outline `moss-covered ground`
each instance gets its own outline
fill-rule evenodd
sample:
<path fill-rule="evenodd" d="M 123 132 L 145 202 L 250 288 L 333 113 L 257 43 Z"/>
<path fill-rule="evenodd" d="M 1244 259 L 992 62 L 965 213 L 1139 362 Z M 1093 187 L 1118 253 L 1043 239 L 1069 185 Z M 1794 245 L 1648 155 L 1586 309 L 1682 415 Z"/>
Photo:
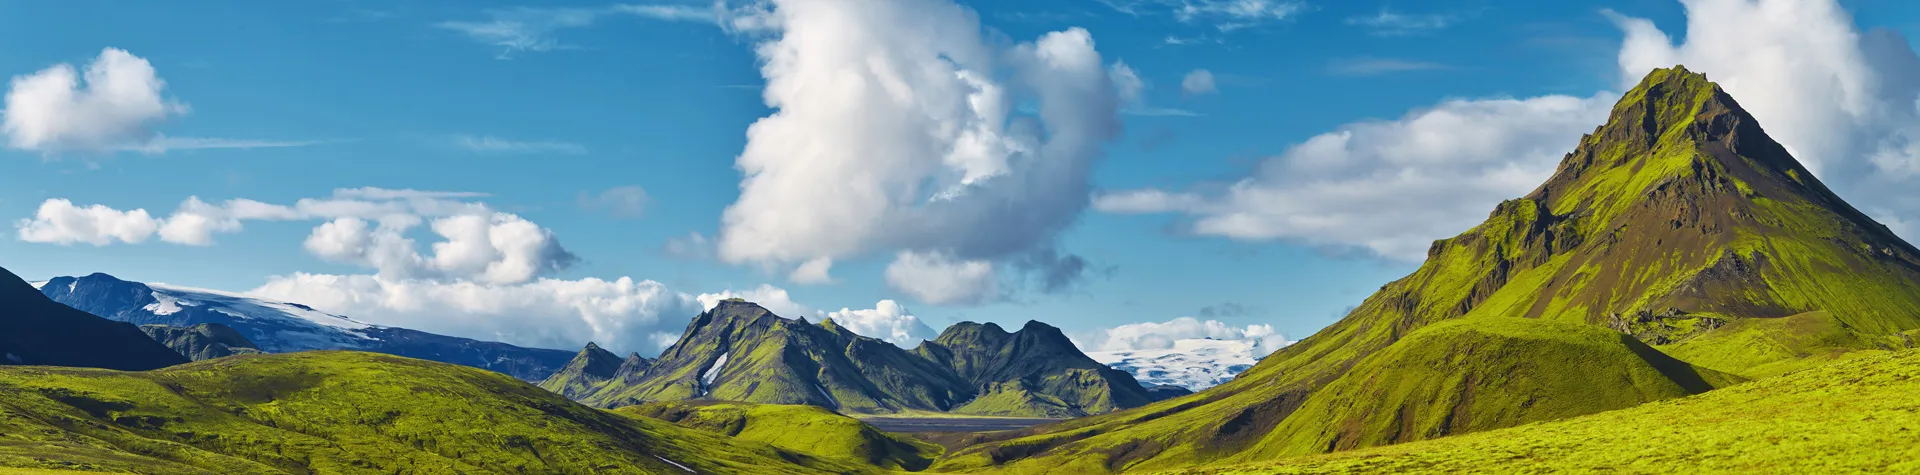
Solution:
<path fill-rule="evenodd" d="M 918 470 L 926 468 L 943 451 L 942 447 L 905 436 L 883 432 L 859 420 L 812 405 L 772 405 L 724 402 L 652 402 L 613 410 L 619 414 L 663 420 L 685 427 L 728 436 L 738 439 L 765 443 L 779 448 L 823 458 L 843 460 L 855 465 L 868 465 L 889 469 Z"/>
<path fill-rule="evenodd" d="M 1165 471 L 1190 475 L 1321 473 L 1784 473 L 1920 473 L 1920 376 L 1920 351 L 1907 350 L 1863 356 L 1697 395 L 1581 417 L 1413 443 L 1259 463 Z"/>
<path fill-rule="evenodd" d="M 0 367 L 0 468 L 179 474 L 601 473 L 686 473 L 682 466 L 709 473 L 859 473 L 876 469 L 681 427 L 659 421 L 626 417 L 583 406 L 505 375 L 467 367 L 354 351 L 228 357 L 140 373 L 49 367 Z"/>

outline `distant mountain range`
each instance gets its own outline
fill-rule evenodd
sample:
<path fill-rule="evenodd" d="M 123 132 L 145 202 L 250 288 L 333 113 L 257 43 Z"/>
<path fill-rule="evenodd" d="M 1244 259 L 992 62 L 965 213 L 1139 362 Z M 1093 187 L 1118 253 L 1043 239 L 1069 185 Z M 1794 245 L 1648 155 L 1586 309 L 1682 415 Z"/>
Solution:
<path fill-rule="evenodd" d="M 1144 405 L 1153 399 L 1130 374 L 1104 366 L 1080 352 L 1058 329 L 1034 321 L 1012 334 L 993 324 L 960 323 L 948 328 L 939 338 L 910 351 L 876 339 L 855 334 L 829 319 L 818 324 L 780 317 L 756 304 L 732 298 L 697 316 L 680 339 L 653 362 L 635 355 L 617 364 L 614 355 L 591 345 L 541 386 L 595 406 L 612 408 L 654 401 L 717 400 L 781 404 L 809 404 L 851 413 L 891 413 L 917 411 L 948 411 L 965 414 L 1070 417 Z"/>
<path fill-rule="evenodd" d="M 1153 386 L 1174 386 L 1197 391 L 1225 383 L 1257 363 L 1253 342 L 1239 340 L 1184 339 L 1176 340 L 1171 348 L 1086 352 L 1087 356 L 1101 363 L 1133 374 L 1141 384 Z"/>
<path fill-rule="evenodd" d="M 101 272 L 81 277 L 59 277 L 37 284 L 42 295 L 54 301 L 111 320 L 135 324 L 183 327 L 213 323 L 229 327 L 264 352 L 277 353 L 313 350 L 360 350 L 457 364 L 498 371 L 526 381 L 542 381 L 569 361 L 573 353 L 559 350 L 525 348 L 502 343 L 439 335 L 410 329 L 373 325 L 319 311 L 301 304 L 263 300 L 226 292 L 126 281 Z"/>

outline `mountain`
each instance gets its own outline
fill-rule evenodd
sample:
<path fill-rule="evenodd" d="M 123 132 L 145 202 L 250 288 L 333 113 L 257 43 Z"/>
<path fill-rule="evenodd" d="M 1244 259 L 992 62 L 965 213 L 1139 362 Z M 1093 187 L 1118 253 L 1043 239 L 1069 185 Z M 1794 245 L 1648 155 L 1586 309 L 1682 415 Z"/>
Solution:
<path fill-rule="evenodd" d="M 576 399 L 593 406 L 612 408 L 656 401 L 710 400 L 776 404 L 803 404 L 831 408 L 843 413 L 889 413 L 927 411 L 1036 417 L 1071 417 L 1142 405 L 1153 399 L 1129 374 L 1107 367 L 1085 356 L 1056 328 L 1032 321 L 1019 332 L 1009 333 L 992 324 L 963 323 L 952 326 L 937 339 L 910 351 L 880 340 L 858 335 L 828 319 L 814 325 L 803 319 L 786 320 L 751 302 L 732 298 L 695 317 L 681 338 L 652 363 L 634 356 L 609 376 L 604 370 L 608 355 L 595 356 L 600 373 L 564 371 L 541 385 L 553 391 L 573 391 Z M 580 358 L 594 354 L 589 347 Z"/>
<path fill-rule="evenodd" d="M 782 318 L 758 305 L 732 298 L 695 317 L 679 340 L 634 379 L 617 378 L 581 400 L 598 407 L 617 407 L 651 401 L 711 399 L 769 404 L 808 404 L 857 413 L 947 409 L 967 400 L 972 393 L 970 386 L 947 370 L 882 340 L 859 336 L 829 321 L 820 325 Z"/>
<path fill-rule="evenodd" d="M 565 364 L 573 355 L 559 350 L 524 348 L 506 344 L 439 335 L 402 328 L 371 325 L 340 316 L 324 313 L 301 304 L 263 300 L 225 292 L 127 281 L 100 272 L 82 277 L 57 277 L 41 285 L 41 293 L 57 302 L 113 320 L 143 325 L 191 326 L 210 322 L 229 326 L 264 351 L 272 353 L 333 349 L 369 351 L 464 365 L 502 372 L 527 381 L 541 381 Z"/>
<path fill-rule="evenodd" d="M 163 325 L 143 325 L 139 328 L 149 336 L 191 360 L 198 361 L 242 354 L 258 354 L 263 353 L 251 342 L 230 327 L 215 323 L 208 323 L 185 327 L 179 327 Z"/>
<path fill-rule="evenodd" d="M 1257 363 L 1253 342 L 1237 340 L 1183 339 L 1174 341 L 1170 348 L 1086 352 L 1087 356 L 1101 363 L 1130 373 L 1145 386 L 1176 386 L 1196 391 L 1224 383 Z"/>
<path fill-rule="evenodd" d="M 69 368 L 0 366 L 0 473 L 23 467 L 29 473 L 111 472 L 152 474 L 467 473 L 638 474 L 699 473 L 787 474 L 882 473 L 880 468 L 837 459 L 828 459 L 643 418 L 627 417 L 583 406 L 503 374 L 462 366 L 365 352 L 311 351 L 221 358 L 139 373 Z"/>
<path fill-rule="evenodd" d="M 952 410 L 961 413 L 987 415 L 1045 417 L 1076 417 L 1144 405 L 1153 399 L 1129 373 L 1111 368 L 1083 354 L 1059 329 L 1031 320 L 1020 330 L 1010 334 L 994 323 L 961 322 L 951 326 L 933 341 L 925 342 L 913 351 L 916 355 L 950 368 L 978 391 L 973 400 Z"/>
<path fill-rule="evenodd" d="M 1685 398 L 1563 420 L 1407 444 L 1268 462 L 1194 468 L 1167 472 L 1182 474 L 1300 474 L 1345 473 L 1448 474 L 1497 472 L 1528 473 L 1920 473 L 1920 449 L 1913 444 L 1912 429 L 1920 426 L 1920 373 L 1920 351 L 1903 351 L 1857 358 Z"/>
<path fill-rule="evenodd" d="M 1424 439 L 1622 408 L 1642 399 L 1675 395 L 1668 383 L 1688 392 L 1729 382 L 1712 372 L 1764 378 L 1760 369 L 1790 367 L 1904 347 L 1920 319 L 1920 252 L 1837 197 L 1791 157 L 1734 99 L 1702 75 L 1677 67 L 1653 71 L 1615 104 L 1608 122 L 1582 138 L 1545 183 L 1526 196 L 1499 204 L 1485 223 L 1432 245 L 1427 259 L 1415 273 L 1383 286 L 1341 321 L 1273 354 L 1233 380 L 1203 392 L 1130 410 L 1048 426 L 998 442 L 971 447 L 940 462 L 938 468 L 1057 469 L 1086 472 L 1167 469 L 1211 460 L 1250 461 Z M 1527 340 L 1587 340 L 1580 327 L 1605 328 L 1704 363 L 1682 367 L 1647 354 L 1639 359 L 1666 380 L 1601 380 L 1561 377 L 1594 368 L 1567 352 L 1587 345 L 1544 345 Z M 1535 326 L 1525 331 L 1473 329 L 1480 346 L 1458 347 L 1456 338 L 1412 338 L 1425 328 L 1448 320 L 1502 319 L 1501 326 Z M 1441 389 L 1459 389 L 1462 413 L 1399 394 L 1438 396 Z M 1556 407 L 1549 415 L 1470 402 L 1502 400 Z M 1368 415 L 1344 413 L 1338 404 L 1409 402 Z M 1403 366 L 1407 383 L 1378 379 L 1354 369 Z M 1528 384 L 1501 386 L 1502 368 L 1525 368 Z M 1611 345 L 1609 360 L 1641 367 Z M 1625 351 L 1642 355 L 1646 349 L 1626 341 Z M 1406 430 L 1381 432 L 1398 420 Z M 1435 360 L 1432 351 L 1455 351 Z"/>
<path fill-rule="evenodd" d="M 134 325 L 104 319 L 50 300 L 41 294 L 35 287 L 4 268 L 0 268 L 0 365 L 44 365 L 101 368 L 132 371 L 147 370 L 184 363 L 188 360 L 149 337 Z"/>
<path fill-rule="evenodd" d="M 724 435 L 735 439 L 763 442 L 779 448 L 823 458 L 841 459 L 857 465 L 870 465 L 892 470 L 917 471 L 926 468 L 941 451 L 941 447 L 905 436 L 884 432 L 859 420 L 817 406 L 799 405 L 769 405 L 711 401 L 705 402 L 653 402 L 616 409 L 619 414 L 663 420 L 680 426 Z"/>
<path fill-rule="evenodd" d="M 571 361 L 539 384 L 541 388 L 561 394 L 571 399 L 578 399 L 607 380 L 612 379 L 621 368 L 623 361 L 617 356 L 589 342 Z M 639 358 L 636 353 L 633 358 Z"/>

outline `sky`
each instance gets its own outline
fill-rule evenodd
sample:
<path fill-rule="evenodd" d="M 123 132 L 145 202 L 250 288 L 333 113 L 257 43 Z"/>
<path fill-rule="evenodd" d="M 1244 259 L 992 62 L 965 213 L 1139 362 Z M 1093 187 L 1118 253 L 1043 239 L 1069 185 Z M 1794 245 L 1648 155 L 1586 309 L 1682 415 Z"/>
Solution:
<path fill-rule="evenodd" d="M 29 280 L 103 272 L 131 280 L 235 291 L 310 305 L 365 321 L 530 346 L 572 349 L 592 340 L 615 350 L 656 354 L 702 308 L 730 295 L 752 299 L 787 317 L 833 318 L 864 334 L 910 346 L 955 321 L 1050 322 L 1091 350 L 1164 347 L 1181 338 L 1252 339 L 1268 351 L 1334 322 L 1383 284 L 1415 270 L 1429 243 L 1474 226 L 1499 202 L 1531 191 L 1644 71 L 1683 63 L 1719 82 L 1840 195 L 1911 240 L 1920 230 L 1920 62 L 1913 54 L 1920 4 L 1890 0 L 1337 1 L 1222 0 L 567 2 L 367 1 L 134 3 L 80 0 L 0 3 L 0 72 L 9 76 L 0 154 L 0 264 Z"/>

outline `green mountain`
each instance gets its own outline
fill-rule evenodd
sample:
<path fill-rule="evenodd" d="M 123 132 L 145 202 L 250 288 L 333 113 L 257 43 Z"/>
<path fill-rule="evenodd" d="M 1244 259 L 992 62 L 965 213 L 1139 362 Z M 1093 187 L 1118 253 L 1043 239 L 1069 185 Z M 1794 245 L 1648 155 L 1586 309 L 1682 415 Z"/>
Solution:
<path fill-rule="evenodd" d="M 554 474 L 753 473 L 878 473 L 879 468 L 813 456 L 753 442 L 590 408 L 502 374 L 473 368 L 373 353 L 316 351 L 221 358 L 144 372 L 48 367 L 0 367 L 0 468 L 57 469 L 149 474 L 209 474 L 550 473 Z"/>
<path fill-rule="evenodd" d="M 1084 472 L 1166 469 L 1214 460 L 1258 460 L 1434 437 L 1609 410 L 1731 382 L 1717 372 L 1757 377 L 1847 354 L 1880 352 L 1906 345 L 1898 333 L 1920 327 L 1920 252 L 1831 193 L 1727 94 L 1703 76 L 1677 67 L 1654 71 L 1616 103 L 1608 122 L 1580 140 L 1552 178 L 1527 196 L 1500 204 L 1483 224 L 1432 245 L 1427 261 L 1414 273 L 1384 286 L 1338 323 L 1275 353 L 1228 384 L 1135 409 L 1077 420 L 958 452 L 937 466 L 950 469 L 993 467 L 1017 473 L 1060 469 Z M 1551 340 L 1594 341 L 1582 326 L 1612 329 L 1706 366 L 1690 367 L 1662 360 L 1629 341 L 1606 347 L 1607 359 L 1639 369 L 1608 367 L 1648 381 L 1565 377 L 1597 368 L 1581 359 L 1591 344 L 1543 344 Z M 1504 318 L 1505 331 L 1465 324 L 1482 342 L 1462 345 L 1460 337 L 1420 332 L 1440 322 Z M 1518 411 L 1471 410 L 1491 400 L 1518 401 L 1550 409 Z M 1491 385 L 1476 379 L 1502 375 L 1507 367 L 1526 371 L 1525 384 Z M 1376 380 L 1355 369 L 1398 367 L 1411 382 Z M 1361 414 L 1354 401 L 1412 407 L 1413 412 Z M 1467 403 L 1467 421 L 1448 421 L 1437 400 Z M 1460 395 L 1433 399 L 1454 388 Z"/>
<path fill-rule="evenodd" d="M 610 408 L 652 401 L 707 399 L 773 404 L 807 404 L 837 409 L 843 412 L 878 413 L 912 410 L 944 410 L 971 398 L 971 387 L 945 369 L 884 341 L 860 336 L 832 324 L 818 325 L 782 318 L 755 304 L 738 299 L 725 301 L 696 317 L 679 340 L 669 348 L 634 382 L 614 380 L 580 400 L 586 404 Z"/>
<path fill-rule="evenodd" d="M 1042 417 L 1074 417 L 1145 405 L 1154 399 L 1130 374 L 1103 365 L 1082 353 L 1059 329 L 1031 320 L 1020 331 L 1008 333 L 994 323 L 962 322 L 951 326 L 933 341 L 925 342 L 914 350 L 915 354 L 949 368 L 974 387 L 978 394 L 973 400 L 952 410 L 958 413 L 985 415 Z"/>
<path fill-rule="evenodd" d="M 163 325 L 143 325 L 138 328 L 150 337 L 193 361 L 197 361 L 243 354 L 258 354 L 263 353 L 259 348 L 233 328 L 217 323 L 207 323 L 187 327 Z"/>
<path fill-rule="evenodd" d="M 0 365 L 45 365 L 102 368 L 136 371 L 164 367 L 184 363 L 189 360 L 150 337 L 132 324 L 112 321 L 72 308 L 49 299 L 36 288 L 4 268 L 0 268 Z"/>
<path fill-rule="evenodd" d="M 1106 367 L 1083 354 L 1057 329 L 1034 321 L 1011 334 L 992 324 L 959 323 L 911 352 L 883 341 L 858 335 L 828 319 L 817 325 L 780 317 L 755 304 L 738 299 L 725 301 L 696 317 L 680 339 L 651 364 L 608 377 L 578 376 L 564 371 L 542 386 L 559 392 L 574 387 L 573 397 L 589 405 L 611 408 L 656 401 L 704 400 L 813 405 L 848 413 L 873 414 L 924 411 L 996 416 L 1073 417 L 1147 404 L 1152 398 L 1129 374 Z"/>
<path fill-rule="evenodd" d="M 1195 475 L 1366 473 L 1443 474 L 1498 472 L 1520 473 L 1920 473 L 1920 444 L 1914 444 L 1913 433 L 1920 424 L 1920 350 L 1867 356 L 1689 397 L 1570 419 L 1399 445 L 1267 462 L 1175 470 L 1168 472 Z"/>
<path fill-rule="evenodd" d="M 571 399 L 576 399 L 582 397 L 606 381 L 615 377 L 623 362 L 619 357 L 589 342 L 575 357 L 559 370 L 540 383 L 539 387 L 561 394 Z"/>
<path fill-rule="evenodd" d="M 817 406 L 801 405 L 766 405 L 743 403 L 706 401 L 702 402 L 653 402 L 616 409 L 619 414 L 664 420 L 685 427 L 724 435 L 737 439 L 766 443 L 779 448 L 824 458 L 842 459 L 857 465 L 870 465 L 886 469 L 916 471 L 926 468 L 943 449 L 939 446 L 907 437 L 884 432 L 856 419 Z"/>

